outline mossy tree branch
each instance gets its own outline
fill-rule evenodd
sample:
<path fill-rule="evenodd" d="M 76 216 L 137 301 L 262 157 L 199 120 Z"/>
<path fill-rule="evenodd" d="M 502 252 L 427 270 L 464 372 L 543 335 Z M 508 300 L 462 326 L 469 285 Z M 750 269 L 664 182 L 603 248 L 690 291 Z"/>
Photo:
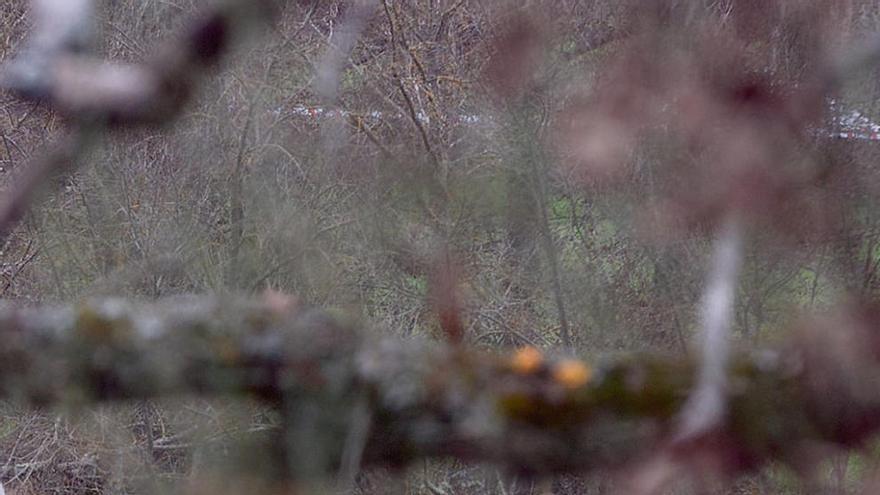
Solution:
<path fill-rule="evenodd" d="M 143 398 L 181 394 L 250 396 L 277 406 L 284 419 L 279 452 L 294 476 L 326 475 L 339 467 L 352 426 L 368 418 L 360 459 L 364 465 L 402 466 L 425 457 L 452 456 L 465 460 L 494 462 L 517 473 L 540 474 L 614 468 L 643 460 L 667 444 L 698 369 L 695 362 L 677 357 L 645 354 L 622 356 L 595 367 L 578 360 L 550 358 L 531 348 L 505 356 L 429 343 L 381 338 L 327 312 L 290 310 L 268 299 L 236 300 L 193 298 L 140 304 L 110 299 L 57 308 L 0 307 L 0 395 L 40 405 Z M 880 375 L 880 317 L 872 310 L 860 309 L 835 322 L 835 333 L 816 323 L 778 352 L 734 355 L 730 365 L 730 396 L 724 422 L 698 442 L 680 448 L 680 457 L 713 455 L 732 473 L 747 471 L 774 459 L 797 466 L 816 445 L 856 446 L 880 428 L 880 389 L 871 386 Z"/>

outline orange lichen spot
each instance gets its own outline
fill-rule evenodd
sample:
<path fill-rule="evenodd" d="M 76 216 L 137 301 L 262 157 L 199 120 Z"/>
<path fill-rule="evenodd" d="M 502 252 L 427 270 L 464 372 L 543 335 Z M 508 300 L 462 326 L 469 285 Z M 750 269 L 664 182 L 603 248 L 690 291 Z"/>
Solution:
<path fill-rule="evenodd" d="M 530 374 L 539 370 L 544 360 L 542 353 L 534 347 L 530 346 L 526 346 L 517 350 L 510 360 L 510 366 L 516 373 L 523 374 Z"/>
<path fill-rule="evenodd" d="M 554 368 L 553 375 L 554 380 L 569 389 L 579 388 L 589 382 L 592 377 L 593 373 L 592 369 L 586 364 L 581 361 L 573 359 L 568 359 L 558 362 Z"/>
<path fill-rule="evenodd" d="M 98 343 L 107 344 L 124 341 L 131 337 L 131 325 L 128 320 L 122 318 L 116 319 L 110 317 L 91 307 L 84 307 L 78 311 L 75 330 L 78 335 L 89 341 Z"/>

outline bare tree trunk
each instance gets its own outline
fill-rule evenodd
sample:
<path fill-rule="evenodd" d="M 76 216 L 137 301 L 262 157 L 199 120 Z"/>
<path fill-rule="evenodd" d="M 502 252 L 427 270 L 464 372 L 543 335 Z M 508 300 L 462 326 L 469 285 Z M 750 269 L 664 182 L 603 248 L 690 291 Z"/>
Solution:
<path fill-rule="evenodd" d="M 542 242 L 550 272 L 553 294 L 559 320 L 560 330 L 560 337 L 563 347 L 568 350 L 573 350 L 573 341 L 565 307 L 565 300 L 556 245 L 554 241 L 547 210 L 549 206 L 545 191 L 546 186 L 543 172 L 540 168 L 537 160 L 530 160 L 534 181 L 534 191 L 536 207 L 538 211 L 539 229 Z"/>
<path fill-rule="evenodd" d="M 230 287 L 238 287 L 242 281 L 240 275 L 241 270 L 239 257 L 241 248 L 244 241 L 244 185 L 247 167 L 247 144 L 254 116 L 254 111 L 257 104 L 257 96 L 256 95 L 249 105 L 248 113 L 239 140 L 237 152 L 229 180 L 230 222 L 230 230 L 227 272 L 227 280 Z"/>

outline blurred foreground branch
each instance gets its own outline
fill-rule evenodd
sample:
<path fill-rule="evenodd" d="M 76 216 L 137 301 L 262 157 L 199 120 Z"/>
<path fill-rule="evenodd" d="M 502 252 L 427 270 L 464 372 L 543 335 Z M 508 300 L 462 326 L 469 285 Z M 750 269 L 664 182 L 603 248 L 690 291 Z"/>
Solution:
<path fill-rule="evenodd" d="M 19 222 L 39 188 L 56 175 L 69 173 L 90 142 L 90 137 L 115 128 L 163 124 L 173 120 L 193 95 L 203 75 L 229 52 L 234 40 L 255 23 L 268 18 L 273 9 L 272 0 L 248 2 L 232 0 L 218 1 L 191 22 L 170 42 L 161 47 L 150 59 L 141 64 L 122 64 L 99 59 L 89 49 L 89 41 L 93 37 L 92 2 L 85 0 L 67 1 L 35 0 L 33 4 L 34 30 L 24 50 L 13 60 L 4 64 L 0 73 L 0 87 L 25 99 L 44 102 L 69 120 L 73 128 L 71 135 L 53 150 L 31 163 L 25 175 L 0 202 L 0 246 Z"/>
<path fill-rule="evenodd" d="M 39 405 L 145 398 L 178 394 L 253 396 L 277 407 L 283 419 L 280 435 L 276 435 L 277 458 L 289 475 L 304 477 L 331 475 L 353 457 L 366 465 L 403 466 L 419 458 L 442 456 L 496 463 L 518 473 L 535 474 L 624 467 L 645 459 L 675 436 L 678 415 L 696 378 L 698 363 L 679 357 L 643 354 L 617 357 L 595 367 L 578 360 L 547 357 L 532 347 L 504 356 L 428 343 L 381 338 L 327 312 L 298 310 L 281 295 L 251 300 L 179 299 L 142 305 L 113 299 L 55 308 L 0 307 L 0 396 Z M 880 374 L 880 312 L 860 307 L 841 318 L 810 325 L 778 353 L 733 354 L 729 366 L 729 394 L 724 418 L 701 442 L 676 453 L 682 463 L 715 458 L 729 475 L 756 468 L 771 460 L 802 467 L 806 454 L 824 445 L 857 446 L 880 428 L 880 390 L 875 385 Z"/>
<path fill-rule="evenodd" d="M 701 316 L 702 340 L 702 358 L 698 381 L 684 409 L 679 439 L 683 441 L 693 439 L 722 421 L 727 392 L 727 369 L 730 356 L 730 338 L 739 268 L 742 261 L 742 228 L 736 214 L 731 214 L 722 226 L 714 250 L 709 279 L 703 295 Z"/>

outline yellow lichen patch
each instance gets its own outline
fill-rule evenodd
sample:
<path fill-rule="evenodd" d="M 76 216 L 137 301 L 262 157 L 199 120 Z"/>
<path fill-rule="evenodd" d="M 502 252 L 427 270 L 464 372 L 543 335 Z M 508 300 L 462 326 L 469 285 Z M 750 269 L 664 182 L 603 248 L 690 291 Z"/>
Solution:
<path fill-rule="evenodd" d="M 124 340 L 130 337 L 131 330 L 131 326 L 127 320 L 121 319 L 112 319 L 90 307 L 87 306 L 80 309 L 76 317 L 76 321 L 75 330 L 78 335 L 90 341 L 111 344 L 115 342 Z"/>
<path fill-rule="evenodd" d="M 236 364 L 241 356 L 238 348 L 233 339 L 225 336 L 216 339 L 213 343 L 215 352 L 221 363 L 228 365 L 232 365 Z"/>
<path fill-rule="evenodd" d="M 539 370 L 544 360 L 543 356 L 539 350 L 531 346 L 527 346 L 517 350 L 510 360 L 510 366 L 514 372 L 521 374 L 529 374 L 534 373 Z"/>
<path fill-rule="evenodd" d="M 569 389 L 578 388 L 588 383 L 592 377 L 593 373 L 592 369 L 586 364 L 581 361 L 573 359 L 566 359 L 556 364 L 553 371 L 553 376 L 554 380 Z"/>

